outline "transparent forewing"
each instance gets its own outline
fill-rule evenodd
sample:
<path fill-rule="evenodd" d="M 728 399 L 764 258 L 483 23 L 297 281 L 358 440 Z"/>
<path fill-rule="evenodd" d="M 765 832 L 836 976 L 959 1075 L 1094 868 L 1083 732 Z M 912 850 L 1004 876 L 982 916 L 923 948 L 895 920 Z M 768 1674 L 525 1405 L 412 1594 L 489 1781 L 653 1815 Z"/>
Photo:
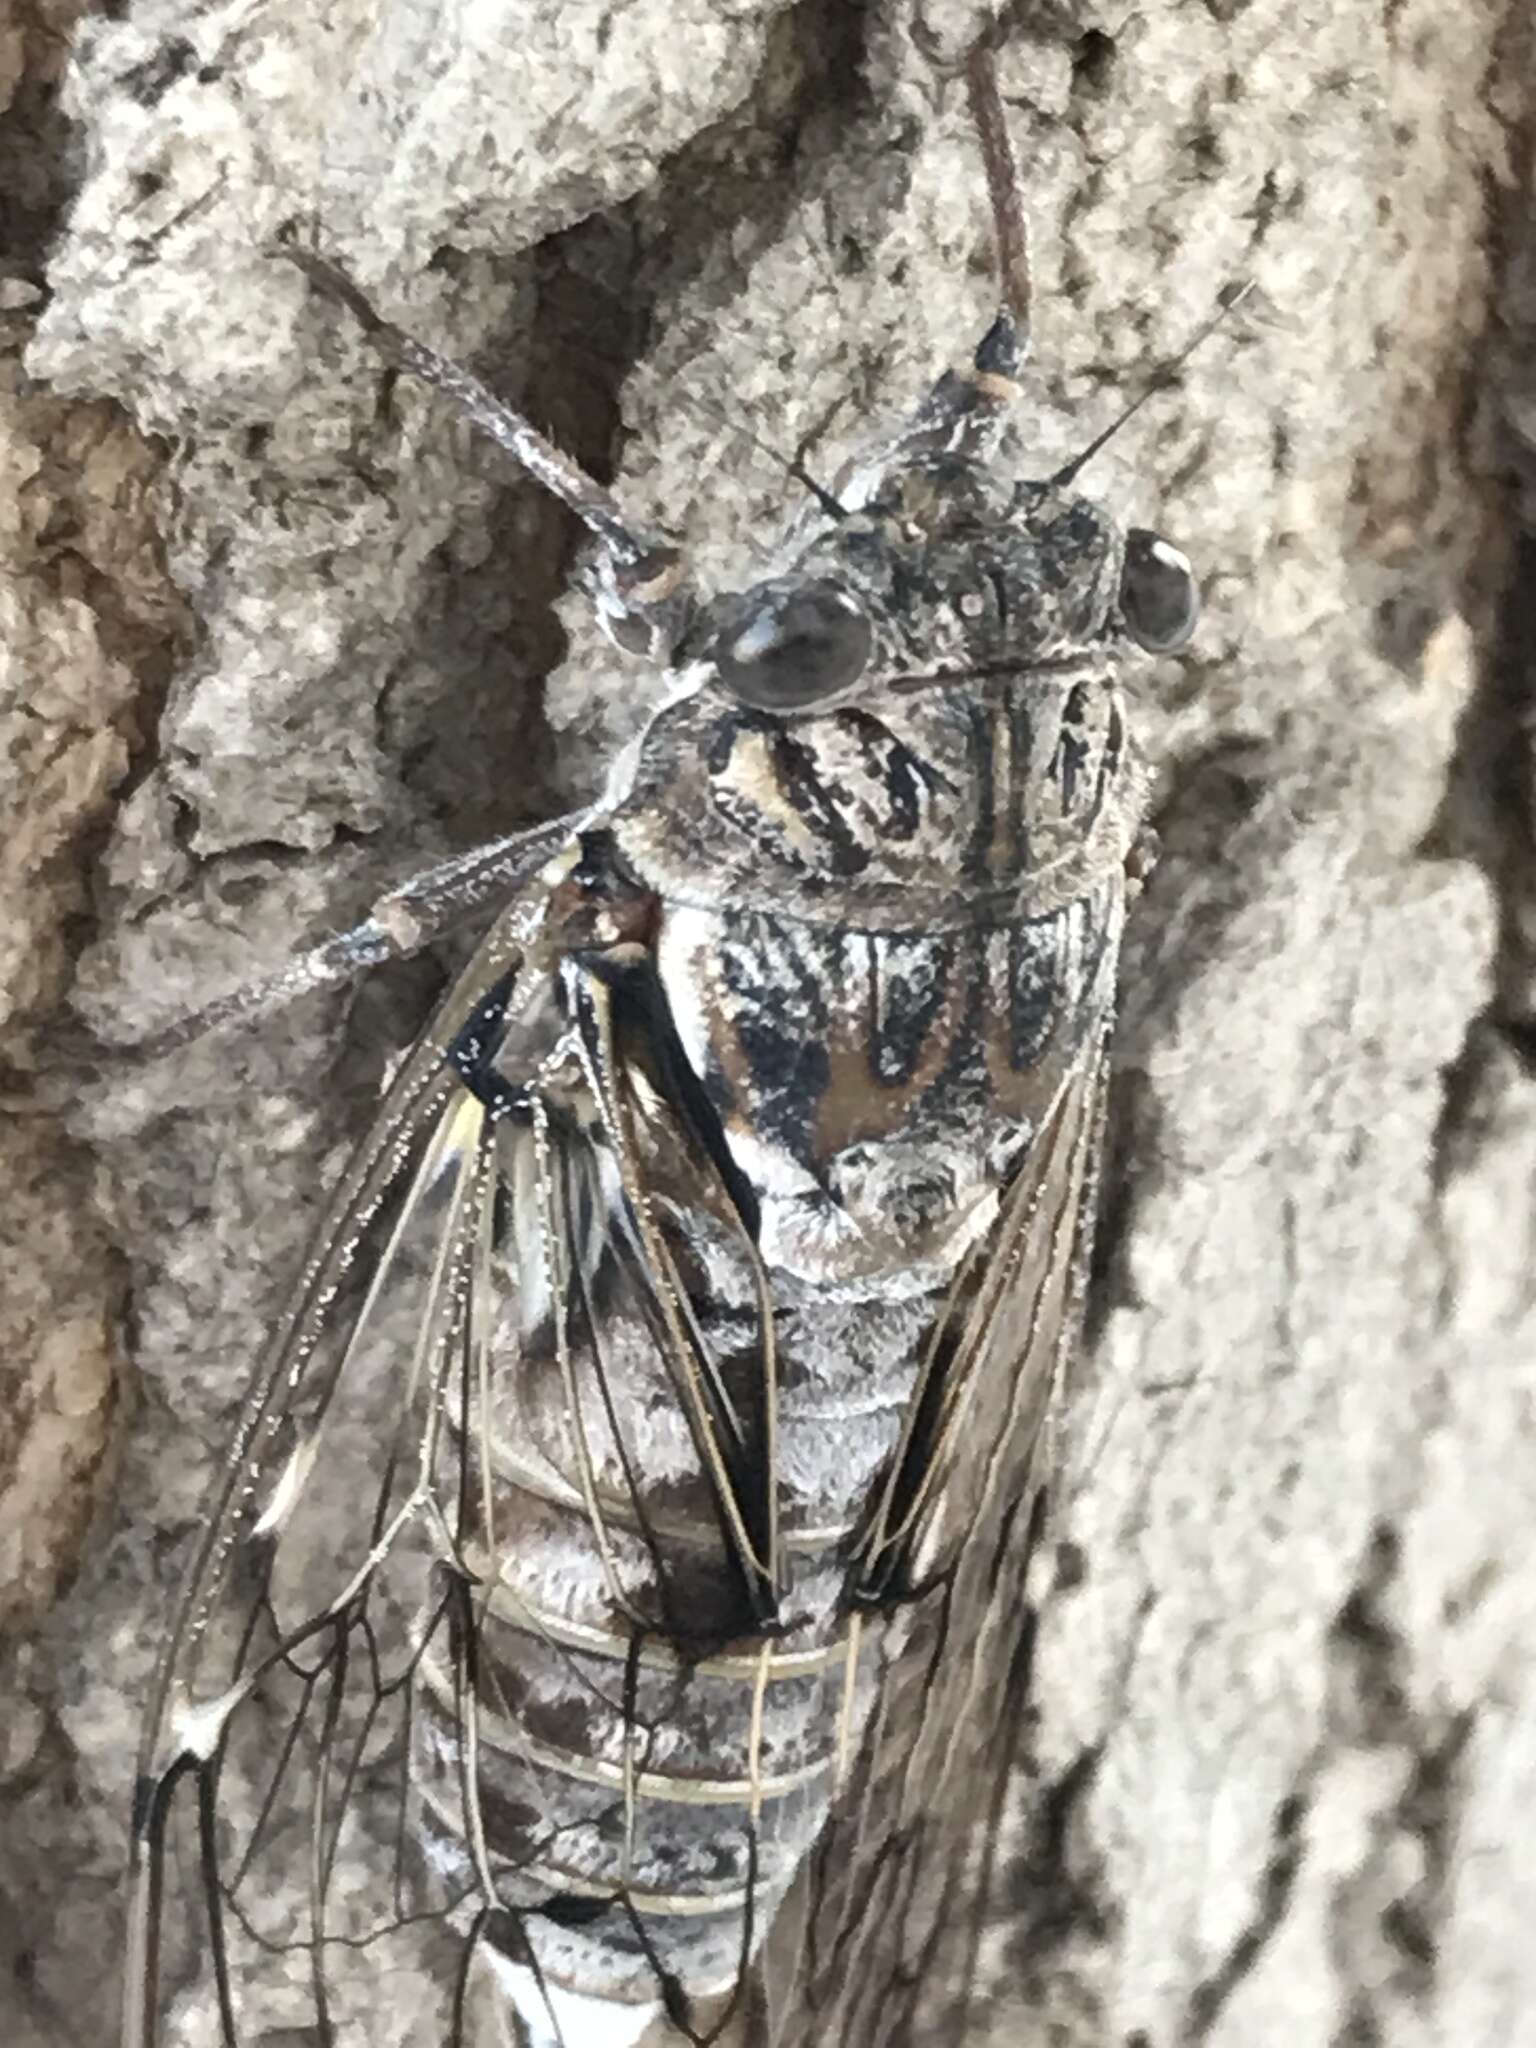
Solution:
<path fill-rule="evenodd" d="M 1029 1622 L 1024 1581 L 1046 1459 L 1050 1409 L 1079 1330 L 1092 1223 L 1104 1088 L 1103 1032 L 1091 1035 L 1037 1139 L 1018 1164 L 992 1230 L 962 1267 L 931 1343 L 906 1430 L 864 1547 L 869 1584 L 880 1584 L 901 1628 L 865 1623 L 862 1656 L 876 1667 L 877 1704 L 864 1730 L 855 1771 L 775 1931 L 765 1963 L 764 2043 L 839 2041 L 852 2048 L 931 2039 L 963 2040 L 989 1908 L 1006 1783 L 1027 1705 Z"/>
<path fill-rule="evenodd" d="M 394 2039 L 474 2040 L 468 2002 L 498 1970 L 524 1971 L 536 2011 L 570 1985 L 624 2001 L 660 1997 L 680 1926 L 687 1969 L 734 1980 L 752 1946 L 761 1861 L 754 1809 L 778 1800 L 780 1890 L 812 1836 L 820 1809 L 798 1796 L 825 1773 L 797 1753 L 803 1728 L 833 1721 L 819 1706 L 825 1657 L 785 1658 L 765 1707 L 762 1651 L 724 1652 L 774 1614 L 780 1567 L 774 1502 L 772 1316 L 743 1184 L 642 963 L 581 962 L 526 908 L 504 920 L 401 1073 L 341 1189 L 246 1409 L 177 1620 L 146 1737 L 136 1822 L 126 2037 L 130 2044 L 262 2039 L 273 2029 L 363 2028 L 375 2040 L 386 2003 Z M 785 1742 L 772 1736 L 800 1676 Z"/>
<path fill-rule="evenodd" d="M 486 1110 L 451 1072 L 443 1049 L 485 985 L 504 984 L 531 999 L 526 1031 L 539 1038 L 538 974 L 522 958 L 539 925 L 541 894 L 529 893 L 501 918 L 430 1031 L 396 1074 L 375 1124 L 331 1200 L 315 1249 L 258 1372 L 204 1521 L 147 1718 L 136 1799 L 124 2024 L 128 2043 L 251 2038 L 267 2020 L 244 2017 L 247 1986 L 259 1980 L 281 2020 L 326 2019 L 325 1943 L 366 1943 L 404 1914 L 402 1881 L 365 1907 L 355 1896 L 357 1870 L 401 1863 L 403 1745 L 425 1643 L 454 1635 L 462 1602 L 457 1556 L 478 1507 L 462 1455 L 463 1403 L 485 1356 L 487 1272 L 498 1181 L 494 1132 Z"/>

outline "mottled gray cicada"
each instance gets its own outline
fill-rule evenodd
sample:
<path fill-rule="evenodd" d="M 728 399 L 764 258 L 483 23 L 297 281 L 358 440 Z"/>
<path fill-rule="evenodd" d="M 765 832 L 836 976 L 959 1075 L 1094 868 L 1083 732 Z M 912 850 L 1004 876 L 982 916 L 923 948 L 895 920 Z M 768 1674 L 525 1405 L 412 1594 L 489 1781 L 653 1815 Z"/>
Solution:
<path fill-rule="evenodd" d="M 488 900 L 505 904 L 392 1085 L 272 1338 L 204 1527 L 147 1723 L 135 1830 L 126 2041 L 251 2039 L 244 1986 L 258 1968 L 283 1991 L 260 2039 L 372 2038 L 367 2014 L 439 1979 L 385 1960 L 400 1938 L 451 1958 L 412 2038 L 469 2040 L 486 2009 L 536 2041 L 812 2040 L 873 2048 L 902 2038 L 899 1984 L 848 1967 L 869 1929 L 899 1927 L 905 1956 L 943 1938 L 946 1889 L 1005 1716 L 1042 1429 L 1077 1318 L 1091 1216 L 1117 958 L 1145 786 L 1117 682 L 1123 646 L 1175 647 L 1192 628 L 1195 587 L 1183 556 L 1074 494 L 1073 475 L 1018 480 L 1012 419 L 1026 318 L 1022 226 L 987 59 L 970 76 L 998 222 L 1005 306 L 965 368 L 944 375 L 910 421 L 806 509 L 773 576 L 725 597 L 700 595 L 677 548 L 631 529 L 611 499 L 469 378 L 387 326 L 337 273 L 303 259 L 393 358 L 441 385 L 582 515 L 598 544 L 590 584 L 615 641 L 667 670 L 666 697 L 592 811 L 425 875 L 233 1010 L 249 1012 L 418 944 Z M 212 1960 L 210 2001 L 185 2018 L 182 1941 Z M 339 1497 L 353 1505 L 350 1543 L 317 1542 L 306 1518 Z"/>

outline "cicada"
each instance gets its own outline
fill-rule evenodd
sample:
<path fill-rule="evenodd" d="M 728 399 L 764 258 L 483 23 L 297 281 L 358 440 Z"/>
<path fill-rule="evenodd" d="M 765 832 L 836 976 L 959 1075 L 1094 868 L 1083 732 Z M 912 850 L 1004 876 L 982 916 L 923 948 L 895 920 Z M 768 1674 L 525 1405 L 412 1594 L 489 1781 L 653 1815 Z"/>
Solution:
<path fill-rule="evenodd" d="M 832 489 L 813 488 L 771 575 L 727 595 L 700 592 L 678 547 L 632 528 L 613 499 L 467 375 L 391 328 L 343 277 L 308 258 L 308 275 L 352 308 L 385 354 L 441 387 L 583 517 L 596 545 L 588 585 L 614 640 L 666 671 L 660 705 L 592 810 L 420 877 L 276 982 L 198 1021 L 209 1027 L 411 948 L 491 902 L 489 929 L 389 1088 L 274 1331 L 206 1517 L 147 1718 L 134 1829 L 126 2042 L 374 2039 L 386 2007 L 409 2039 L 469 2041 L 483 2025 L 543 2043 L 810 2039 L 876 2048 L 901 2038 L 900 1985 L 857 1958 L 936 1954 L 976 1803 L 994 1799 L 1046 1425 L 1078 1322 L 1090 1232 L 1119 948 L 1147 790 L 1118 680 L 1125 647 L 1175 648 L 1195 622 L 1195 581 L 1179 551 L 1076 495 L 1077 467 L 1031 481 L 1016 419 L 1028 313 L 1022 216 L 988 57 L 968 73 L 998 225 L 1004 305 L 974 353 Z"/>

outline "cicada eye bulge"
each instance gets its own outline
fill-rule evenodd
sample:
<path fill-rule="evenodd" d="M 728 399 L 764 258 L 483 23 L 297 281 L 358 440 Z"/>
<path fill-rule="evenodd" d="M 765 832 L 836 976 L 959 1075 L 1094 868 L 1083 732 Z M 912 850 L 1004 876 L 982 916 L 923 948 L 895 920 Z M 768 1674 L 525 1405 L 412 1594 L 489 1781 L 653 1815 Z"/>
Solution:
<path fill-rule="evenodd" d="M 1142 648 L 1152 652 L 1168 652 L 1182 647 L 1190 638 L 1199 619 L 1199 591 L 1190 562 L 1183 553 L 1155 533 L 1134 527 L 1127 536 L 1119 604 L 1128 633 Z"/>
<path fill-rule="evenodd" d="M 874 644 L 869 619 L 848 592 L 830 582 L 794 583 L 763 585 L 743 597 L 740 612 L 719 633 L 709 651 L 722 687 L 738 701 L 755 709 L 784 713 L 814 708 L 840 696 L 858 682 L 868 664 Z"/>

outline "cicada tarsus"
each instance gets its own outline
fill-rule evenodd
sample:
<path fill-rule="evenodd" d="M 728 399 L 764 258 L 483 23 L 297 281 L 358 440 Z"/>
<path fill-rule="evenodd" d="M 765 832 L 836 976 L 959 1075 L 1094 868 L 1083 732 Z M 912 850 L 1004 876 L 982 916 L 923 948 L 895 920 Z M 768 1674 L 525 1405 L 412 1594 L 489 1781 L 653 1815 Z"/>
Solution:
<path fill-rule="evenodd" d="M 1174 648 L 1194 624 L 1194 579 L 1180 553 L 1075 494 L 1076 469 L 1022 481 L 1016 410 L 1028 315 L 1022 218 L 988 59 L 968 72 L 998 228 L 1004 306 L 972 356 L 831 490 L 813 489 L 771 576 L 725 596 L 700 593 L 678 548 L 629 526 L 614 500 L 472 379 L 388 325 L 338 272 L 303 258 L 315 287 L 348 304 L 385 355 L 440 386 L 582 516 L 596 544 L 588 584 L 615 641 L 666 671 L 661 703 L 593 810 L 421 876 L 272 983 L 195 1020 L 209 1029 L 418 946 L 483 906 L 494 908 L 479 947 L 391 1083 L 269 1343 L 202 1529 L 147 1718 L 134 1829 L 125 2036 L 130 2048 L 175 2041 L 371 2039 L 386 2003 L 417 2042 L 513 2037 L 618 2048 L 643 2036 L 881 2047 L 902 2038 L 898 1985 L 850 1959 L 939 1942 L 976 1807 L 991 1800 L 1046 1420 L 1076 1326 L 1087 1253 L 1120 939 L 1146 788 L 1118 683 L 1125 647 Z"/>

